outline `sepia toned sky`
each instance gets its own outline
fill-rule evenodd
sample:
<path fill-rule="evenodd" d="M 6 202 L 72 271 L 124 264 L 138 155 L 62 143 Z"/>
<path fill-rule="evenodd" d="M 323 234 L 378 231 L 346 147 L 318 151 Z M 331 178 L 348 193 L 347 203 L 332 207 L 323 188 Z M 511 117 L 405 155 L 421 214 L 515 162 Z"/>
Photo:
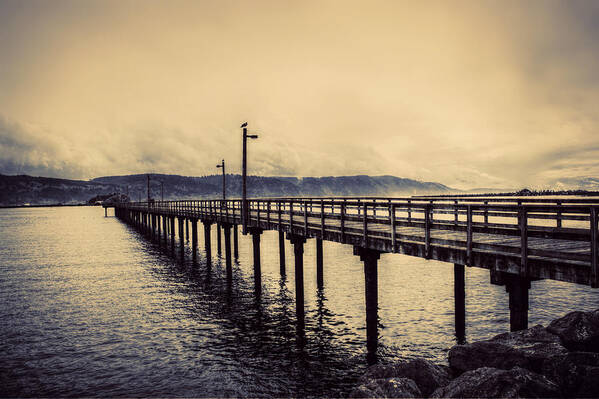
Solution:
<path fill-rule="evenodd" d="M 599 176 L 599 2 L 590 0 L 562 1 L 322 1 L 188 1 L 0 0 L 0 173 L 89 179 L 97 176 L 149 172 L 200 175 L 217 173 L 216 162 L 225 157 L 229 173 L 240 173 L 242 121 L 261 137 L 249 145 L 250 174 L 300 176 L 383 174 L 440 182 L 456 188 L 544 186 L 564 177 Z"/>

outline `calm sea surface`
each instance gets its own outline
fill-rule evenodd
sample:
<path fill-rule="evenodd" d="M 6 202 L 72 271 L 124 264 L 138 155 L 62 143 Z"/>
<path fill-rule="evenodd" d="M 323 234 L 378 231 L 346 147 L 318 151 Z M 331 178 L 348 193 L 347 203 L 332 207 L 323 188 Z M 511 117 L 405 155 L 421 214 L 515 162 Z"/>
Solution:
<path fill-rule="evenodd" d="M 0 209 L 0 396 L 189 396 L 216 397 L 345 396 L 366 367 L 364 278 L 362 265 L 349 246 L 324 242 L 325 286 L 321 293 L 316 289 L 315 240 L 309 240 L 305 248 L 306 343 L 296 340 L 292 246 L 287 242 L 287 277 L 282 279 L 279 272 L 278 236 L 275 231 L 262 234 L 262 295 L 255 296 L 250 237 L 240 236 L 240 261 L 233 266 L 233 282 L 230 288 L 226 284 L 224 261 L 217 256 L 215 232 L 213 228 L 213 266 L 207 269 L 201 234 L 199 264 L 192 265 L 189 247 L 183 262 L 114 217 L 104 218 L 103 208 L 83 207 Z M 385 254 L 379 262 L 379 355 L 383 362 L 406 357 L 421 357 L 445 363 L 447 350 L 455 344 L 453 310 L 453 265 L 399 255 Z M 509 329 L 508 297 L 503 287 L 490 285 L 487 270 L 466 268 L 467 341 L 485 339 Z M 599 293 L 586 287 L 551 281 L 532 282 L 530 324 L 545 323 L 570 311 L 599 308 Z"/>

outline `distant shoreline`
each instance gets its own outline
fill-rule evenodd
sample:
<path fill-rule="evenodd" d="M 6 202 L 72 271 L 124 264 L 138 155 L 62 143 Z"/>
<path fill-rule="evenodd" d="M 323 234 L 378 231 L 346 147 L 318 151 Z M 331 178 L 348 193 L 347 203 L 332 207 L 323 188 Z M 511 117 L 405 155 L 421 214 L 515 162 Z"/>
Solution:
<path fill-rule="evenodd" d="M 87 206 L 101 206 L 99 205 L 93 205 L 82 203 L 80 204 L 42 204 L 20 205 L 0 205 L 0 209 L 19 208 L 29 208 L 50 207 L 66 207 Z"/>

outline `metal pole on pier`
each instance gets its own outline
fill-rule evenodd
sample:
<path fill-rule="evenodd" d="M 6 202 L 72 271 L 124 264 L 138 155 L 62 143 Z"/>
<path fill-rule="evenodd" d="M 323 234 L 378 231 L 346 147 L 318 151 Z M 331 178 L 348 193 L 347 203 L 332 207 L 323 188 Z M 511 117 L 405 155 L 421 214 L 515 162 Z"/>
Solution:
<path fill-rule="evenodd" d="M 247 233 L 247 226 L 249 215 L 248 211 L 247 196 L 247 186 L 246 182 L 247 178 L 247 138 L 253 139 L 257 139 L 259 135 L 247 135 L 247 121 L 240 126 L 243 130 L 242 162 L 242 216 L 243 234 L 246 235 Z"/>
<path fill-rule="evenodd" d="M 219 165 L 216 165 L 217 168 L 222 168 L 222 178 L 223 202 L 223 207 L 226 200 L 226 180 L 225 163 L 224 158 Z"/>

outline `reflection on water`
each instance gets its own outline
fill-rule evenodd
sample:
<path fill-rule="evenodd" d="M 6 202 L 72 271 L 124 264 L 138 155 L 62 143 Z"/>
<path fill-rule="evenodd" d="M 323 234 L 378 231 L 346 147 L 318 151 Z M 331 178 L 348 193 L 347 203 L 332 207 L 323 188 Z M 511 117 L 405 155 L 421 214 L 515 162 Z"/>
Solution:
<path fill-rule="evenodd" d="M 261 237 L 261 280 L 254 279 L 251 237 L 239 236 L 239 260 L 233 263 L 232 279 L 227 280 L 225 263 L 213 247 L 212 262 L 206 262 L 202 233 L 197 262 L 193 263 L 188 245 L 182 261 L 178 251 L 165 250 L 114 218 L 104 218 L 100 208 L 0 209 L 0 306 L 1 328 L 0 395 L 22 396 L 345 396 L 366 367 L 365 310 L 363 265 L 348 246 L 324 242 L 324 289 L 317 289 L 314 239 L 307 242 L 304 255 L 305 328 L 300 340 L 296 331 L 295 288 L 292 247 L 287 243 L 287 276 L 280 277 L 277 232 L 265 232 Z M 453 265 L 386 253 L 379 261 L 379 358 L 384 361 L 417 356 L 444 362 L 447 350 L 455 343 L 453 309 Z M 488 337 L 507 330 L 509 314 L 504 288 L 490 285 L 487 271 L 474 268 L 466 268 L 466 337 L 469 341 Z M 586 287 L 548 281 L 532 283 L 530 323 L 544 323 L 570 310 L 599 308 L 599 296 Z M 216 233 L 213 227 L 212 243 L 216 247 Z"/>

